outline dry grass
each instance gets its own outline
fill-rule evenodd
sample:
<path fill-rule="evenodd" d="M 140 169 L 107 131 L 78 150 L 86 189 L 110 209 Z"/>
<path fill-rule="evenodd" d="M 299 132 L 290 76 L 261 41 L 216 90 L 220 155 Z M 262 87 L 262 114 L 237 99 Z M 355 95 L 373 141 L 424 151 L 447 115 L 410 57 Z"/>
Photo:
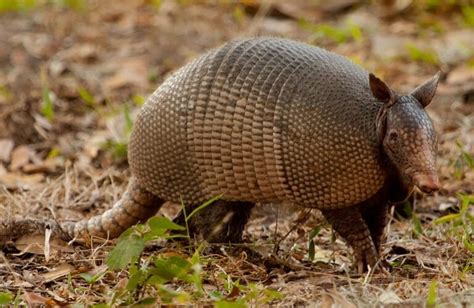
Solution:
<path fill-rule="evenodd" d="M 165 78 L 166 74 L 201 52 L 235 36 L 264 34 L 285 36 L 313 42 L 350 57 L 382 76 L 397 90 L 408 91 L 440 69 L 446 74 L 435 100 L 428 110 L 440 135 L 439 171 L 443 187 L 435 196 L 416 196 L 416 218 L 404 219 L 392 218 L 383 250 L 383 257 L 394 266 L 388 271 L 356 276 L 350 267 L 352 259 L 350 250 L 325 227 L 315 239 L 316 257 L 314 263 L 307 259 L 308 231 L 323 223 L 317 212 L 303 225 L 297 225 L 299 210 L 289 205 L 282 207 L 268 205 L 258 207 L 246 231 L 247 249 L 237 255 L 205 253 L 201 256 L 203 287 L 206 292 L 218 290 L 236 297 L 248 296 L 247 303 L 256 304 L 256 298 L 249 297 L 252 291 L 243 287 L 239 294 L 225 288 L 228 279 L 247 285 L 255 284 L 256 293 L 271 289 L 280 292 L 284 297 L 273 302 L 280 305 L 365 306 L 417 306 L 426 303 L 433 282 L 437 304 L 468 306 L 474 301 L 474 257 L 463 242 L 462 235 L 472 237 L 472 222 L 465 222 L 466 229 L 452 222 L 436 224 L 435 219 L 456 212 L 459 205 L 459 193 L 474 195 L 474 172 L 465 157 L 474 154 L 473 53 L 456 55 L 454 37 L 472 42 L 472 29 L 466 26 L 458 9 L 447 7 L 431 13 L 413 7 L 402 14 L 393 9 L 393 19 L 382 18 L 381 7 L 363 6 L 329 13 L 319 6 L 305 8 L 302 3 L 265 5 L 198 5 L 164 1 L 160 9 L 152 8 L 142 1 L 128 0 L 119 5 L 91 0 L 84 11 L 41 7 L 25 13 L 0 14 L 0 139 L 13 141 L 17 167 L 12 156 L 0 161 L 0 212 L 4 218 L 53 218 L 59 220 L 77 220 L 102 212 L 119 199 L 127 184 L 128 174 L 119 146 L 126 138 L 126 116 L 122 103 L 134 109 L 137 102 Z M 90 248 L 76 247 L 66 252 L 63 244 L 52 250 L 48 260 L 42 255 L 18 252 L 11 244 L 4 248 L 0 263 L 0 289 L 16 294 L 25 302 L 46 305 L 80 303 L 88 304 L 107 302 L 124 287 L 129 277 L 126 271 L 109 271 L 103 263 L 114 242 Z M 332 35 L 320 29 L 302 30 L 299 18 L 338 25 L 350 17 L 363 34 L 359 39 L 346 33 L 342 42 L 334 42 Z M 444 46 L 440 50 L 451 50 L 435 64 L 423 60 L 423 54 L 411 58 L 404 48 L 397 48 L 406 41 L 413 41 L 419 46 Z M 189 256 L 189 249 L 160 241 L 146 248 L 142 260 L 150 260 L 154 254 Z M 54 114 L 50 121 L 46 120 L 43 93 L 46 87 L 51 92 Z M 160 213 L 172 218 L 180 208 L 169 203 Z M 193 293 L 194 285 L 177 282 L 167 286 Z M 97 281 L 89 284 L 83 273 L 99 274 Z M 279 250 L 273 255 L 274 246 L 290 229 L 294 229 L 279 245 Z M 147 286 L 140 293 L 156 296 L 157 290 Z M 210 303 L 210 296 L 191 299 L 195 303 Z M 391 60 L 382 58 L 384 53 L 397 53 Z M 110 145 L 107 150 L 101 145 L 108 140 Z M 42 69 L 48 78 L 40 79 Z M 472 204 L 467 211 L 474 216 Z"/>

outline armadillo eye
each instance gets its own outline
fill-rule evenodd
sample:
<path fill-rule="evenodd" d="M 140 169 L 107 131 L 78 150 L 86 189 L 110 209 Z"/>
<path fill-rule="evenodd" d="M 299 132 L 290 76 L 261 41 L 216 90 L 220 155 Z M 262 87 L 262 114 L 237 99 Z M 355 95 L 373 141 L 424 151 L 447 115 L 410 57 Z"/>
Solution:
<path fill-rule="evenodd" d="M 398 140 L 398 133 L 395 131 L 390 131 L 389 134 L 389 142 L 394 143 Z"/>

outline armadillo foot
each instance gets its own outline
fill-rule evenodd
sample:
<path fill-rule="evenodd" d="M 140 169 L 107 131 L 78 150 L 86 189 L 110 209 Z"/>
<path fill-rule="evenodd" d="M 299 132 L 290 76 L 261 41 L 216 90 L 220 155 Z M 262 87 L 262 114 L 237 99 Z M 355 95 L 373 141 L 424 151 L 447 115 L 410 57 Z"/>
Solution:
<path fill-rule="evenodd" d="M 322 213 L 338 234 L 345 239 L 348 244 L 352 247 L 355 257 L 355 265 L 359 273 L 362 273 L 370 268 L 374 268 L 379 256 L 371 236 L 369 228 L 366 223 L 361 214 L 358 207 L 351 207 L 332 210 L 322 210 Z"/>
<path fill-rule="evenodd" d="M 365 248 L 361 249 L 355 253 L 355 262 L 357 269 L 358 273 L 361 274 L 370 269 L 373 269 L 376 264 L 378 259 L 378 255 L 376 253 L 374 254 L 375 251 L 369 247 L 370 248 Z"/>
<path fill-rule="evenodd" d="M 204 239 L 212 243 L 237 243 L 242 241 L 242 234 L 249 217 L 254 204 L 249 202 L 233 202 L 222 200 L 217 200 L 212 204 L 202 209 L 188 221 L 188 226 L 190 234 Z M 182 211 L 175 220 L 175 222 L 184 226 L 185 224 L 184 214 Z M 196 206 L 186 206 L 186 214 L 191 213 Z"/>

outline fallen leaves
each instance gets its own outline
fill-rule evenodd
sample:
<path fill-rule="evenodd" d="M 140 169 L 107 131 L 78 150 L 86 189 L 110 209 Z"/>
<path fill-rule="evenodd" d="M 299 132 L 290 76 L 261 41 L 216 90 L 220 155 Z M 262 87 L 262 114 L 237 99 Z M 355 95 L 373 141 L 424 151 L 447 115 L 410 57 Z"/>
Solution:
<path fill-rule="evenodd" d="M 10 165 L 10 170 L 15 171 L 19 170 L 19 169 L 25 165 L 30 162 L 30 160 L 34 157 L 34 153 L 28 146 L 22 145 L 16 148 L 12 153 L 12 157 Z"/>
<path fill-rule="evenodd" d="M 111 95 L 115 91 L 121 88 L 126 87 L 133 87 L 137 90 L 142 90 L 147 88 L 148 84 L 148 64 L 144 58 L 135 58 L 125 59 L 121 61 L 117 61 L 117 64 L 114 68 L 115 73 L 110 77 L 105 80 L 103 84 L 103 90 L 105 94 Z"/>
<path fill-rule="evenodd" d="M 62 263 L 57 266 L 51 269 L 47 272 L 41 275 L 43 276 L 44 282 L 49 282 L 54 281 L 60 278 L 67 276 L 71 274 L 76 270 L 74 266 L 68 263 Z"/>
<path fill-rule="evenodd" d="M 14 144 L 13 140 L 9 139 L 0 139 L 0 162 L 7 162 L 7 164 L 10 160 L 11 153 L 13 149 L 14 145 Z"/>
<path fill-rule="evenodd" d="M 14 190 L 19 189 L 27 190 L 31 189 L 41 183 L 45 179 L 44 175 L 40 174 L 34 174 L 28 175 L 12 173 L 6 173 L 0 176 L 0 188 L 2 184 L 8 189 Z"/>
<path fill-rule="evenodd" d="M 44 234 L 39 234 L 35 235 L 30 235 L 24 236 L 15 241 L 14 246 L 20 251 L 19 255 L 27 253 L 31 253 L 41 255 L 45 255 L 45 248 L 46 238 Z M 56 253 L 59 252 L 66 252 L 71 253 L 75 250 L 65 242 L 59 239 L 54 238 L 49 240 L 49 246 L 50 252 Z"/>
<path fill-rule="evenodd" d="M 13 149 L 13 141 L 8 139 L 0 140 L 0 186 L 2 185 L 8 189 L 14 190 L 17 189 L 30 189 L 43 182 L 47 175 L 56 171 L 63 163 L 62 159 L 55 157 L 49 158 L 42 160 L 32 148 L 26 145 L 21 145 Z M 8 168 L 4 167 L 3 163 L 7 164 Z"/>

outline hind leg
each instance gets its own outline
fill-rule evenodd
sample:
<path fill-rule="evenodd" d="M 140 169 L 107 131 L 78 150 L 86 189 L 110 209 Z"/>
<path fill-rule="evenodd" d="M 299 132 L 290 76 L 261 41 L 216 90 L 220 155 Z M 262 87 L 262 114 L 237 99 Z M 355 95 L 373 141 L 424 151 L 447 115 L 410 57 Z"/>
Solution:
<path fill-rule="evenodd" d="M 242 235 L 251 213 L 254 204 L 250 202 L 218 200 L 210 205 L 202 209 L 189 219 L 187 223 L 191 236 L 199 237 L 213 243 L 237 243 L 242 241 Z M 174 221 L 177 223 L 184 226 L 186 225 L 183 210 Z M 196 206 L 186 207 L 186 214 L 189 215 Z"/>

